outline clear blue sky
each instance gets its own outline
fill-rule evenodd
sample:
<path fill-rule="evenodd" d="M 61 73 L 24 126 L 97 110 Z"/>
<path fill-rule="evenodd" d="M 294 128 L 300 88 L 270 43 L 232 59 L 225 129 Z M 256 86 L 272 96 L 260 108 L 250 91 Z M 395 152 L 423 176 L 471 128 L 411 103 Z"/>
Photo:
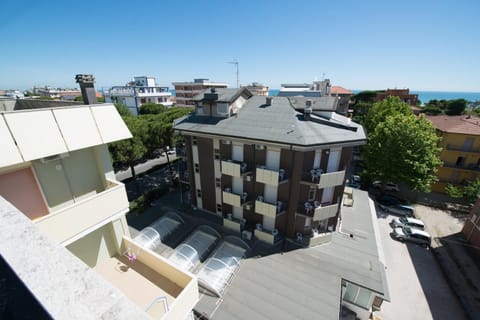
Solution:
<path fill-rule="evenodd" d="M 236 85 L 235 66 L 226 63 L 235 59 L 239 60 L 241 84 L 258 81 L 277 89 L 284 82 L 310 82 L 315 79 L 330 78 L 333 84 L 355 89 L 409 88 L 415 90 L 472 91 L 480 92 L 480 29 L 479 24 L 480 0 L 435 1 L 425 0 L 381 1 L 355 0 L 320 1 L 247 0 L 237 1 L 116 1 L 66 0 L 60 1 L 38 0 L 2 0 L 0 8 L 0 88 L 28 88 L 34 85 L 46 85 L 75 87 L 74 75 L 78 73 L 92 73 L 96 78 L 98 87 L 126 84 L 135 75 L 156 76 L 158 84 L 171 86 L 173 81 L 187 81 L 203 77 Z"/>

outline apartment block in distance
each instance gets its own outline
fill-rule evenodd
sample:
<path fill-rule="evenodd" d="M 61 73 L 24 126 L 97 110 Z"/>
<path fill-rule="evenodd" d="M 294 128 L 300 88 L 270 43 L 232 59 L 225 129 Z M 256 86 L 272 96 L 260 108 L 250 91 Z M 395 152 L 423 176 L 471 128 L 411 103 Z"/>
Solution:
<path fill-rule="evenodd" d="M 268 96 L 269 94 L 269 87 L 260 83 L 256 82 L 251 83 L 253 84 L 247 84 L 249 85 L 241 86 L 247 88 L 253 95 L 260 96 Z"/>
<path fill-rule="evenodd" d="M 30 238 L 21 226 L 44 235 L 56 244 L 65 248 L 115 287 L 142 310 L 155 317 L 165 319 L 184 319 L 190 312 L 198 299 L 197 280 L 191 275 L 183 272 L 155 253 L 140 246 L 131 239 L 125 215 L 130 209 L 124 184 L 115 180 L 107 145 L 111 142 L 131 138 L 131 134 L 112 104 L 92 104 L 83 106 L 46 108 L 5 112 L 0 112 L 0 143 L 2 150 L 0 161 L 0 206 L 7 208 L 12 205 L 24 214 L 23 222 L 9 226 L 12 232 Z M 32 267 L 24 280 L 27 284 L 35 277 L 33 289 L 39 290 L 35 295 L 49 313 L 53 307 L 51 300 L 45 301 L 40 298 L 56 283 L 56 278 L 44 279 L 40 277 L 41 269 Z M 4 242 L 2 254 L 7 262 L 18 261 L 14 248 L 19 244 Z M 69 275 L 78 281 L 80 269 L 78 265 Z M 14 210 L 8 209 L 10 214 L 2 215 L 2 221 L 11 221 Z M 64 271 L 57 261 L 52 268 Z M 48 255 L 42 255 L 39 259 L 50 261 Z M 96 283 L 86 283 L 86 287 L 96 287 Z M 57 294 L 51 299 L 57 301 L 62 298 Z M 41 247 L 47 240 L 32 245 Z M 84 90 L 94 89 L 90 78 L 90 87 Z M 31 262 L 38 261 L 37 257 L 32 257 Z M 68 277 L 61 286 L 67 286 Z M 83 99 L 88 102 L 88 93 Z M 106 301 L 114 296 L 105 296 Z M 51 253 L 59 250 L 50 248 Z M 23 251 L 19 250 L 17 255 L 22 255 Z"/>
<path fill-rule="evenodd" d="M 115 86 L 104 91 L 105 99 L 106 102 L 121 103 L 127 106 L 130 110 L 132 114 L 137 115 L 142 104 L 147 103 L 152 103 L 161 104 L 168 107 L 172 105 L 172 95 L 168 87 L 158 86 L 154 77 L 136 76 L 133 81 L 124 86 Z"/>
<path fill-rule="evenodd" d="M 454 116 L 439 115 L 435 116 L 431 116 L 427 115 L 426 118 L 431 121 L 441 139 L 440 146 L 442 150 L 439 158 L 444 162 L 438 169 L 436 174 L 439 180 L 438 182 L 432 185 L 432 191 L 439 192 L 445 192 L 445 188 L 447 184 L 459 186 L 463 186 L 469 181 L 473 181 L 480 178 L 480 117 L 462 115 Z"/>
<path fill-rule="evenodd" d="M 205 91 L 194 99 L 196 105 L 194 113 L 175 122 L 174 129 L 185 136 L 192 206 L 223 217 L 224 225 L 249 238 L 253 236 L 272 244 L 284 238 L 292 238 L 311 245 L 327 241 L 337 226 L 348 166 L 352 156 L 352 148 L 365 143 L 367 137 L 362 127 L 345 117 L 335 113 L 338 100 L 334 97 L 309 98 L 303 97 L 270 97 L 252 96 L 247 88 L 235 89 L 216 89 Z"/>
<path fill-rule="evenodd" d="M 194 79 L 194 82 L 176 82 L 172 83 L 174 87 L 175 91 L 176 99 L 176 106 L 183 107 L 195 107 L 195 102 L 193 98 L 204 90 L 212 88 L 227 88 L 229 84 L 218 82 L 212 82 L 207 79 L 200 79 Z"/>

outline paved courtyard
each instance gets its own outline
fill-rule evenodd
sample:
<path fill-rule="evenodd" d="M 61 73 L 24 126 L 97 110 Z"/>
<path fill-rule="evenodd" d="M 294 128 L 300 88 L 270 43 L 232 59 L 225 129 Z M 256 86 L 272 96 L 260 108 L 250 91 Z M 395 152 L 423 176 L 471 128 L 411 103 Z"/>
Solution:
<path fill-rule="evenodd" d="M 393 217 L 379 211 L 379 216 L 378 220 L 380 233 L 384 250 L 387 269 L 387 278 L 392 302 L 383 302 L 381 311 L 378 315 L 380 319 L 392 320 L 397 319 L 467 319 L 457 298 L 449 286 L 435 258 L 430 250 L 415 244 L 398 242 L 390 237 L 391 228 L 389 224 Z M 432 222 L 426 220 L 427 224 Z"/>

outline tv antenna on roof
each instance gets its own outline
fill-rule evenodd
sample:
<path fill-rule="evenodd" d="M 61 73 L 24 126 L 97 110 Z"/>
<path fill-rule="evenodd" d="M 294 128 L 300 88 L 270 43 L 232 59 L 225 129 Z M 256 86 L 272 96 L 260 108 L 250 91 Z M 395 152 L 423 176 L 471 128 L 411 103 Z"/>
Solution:
<path fill-rule="evenodd" d="M 236 65 L 236 87 L 239 88 L 239 64 L 237 60 L 235 59 L 232 61 L 227 62 L 227 63 Z"/>

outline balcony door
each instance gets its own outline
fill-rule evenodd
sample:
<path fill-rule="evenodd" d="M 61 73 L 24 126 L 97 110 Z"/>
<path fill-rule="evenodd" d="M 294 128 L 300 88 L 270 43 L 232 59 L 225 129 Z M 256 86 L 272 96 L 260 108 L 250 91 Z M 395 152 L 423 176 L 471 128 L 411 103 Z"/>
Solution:
<path fill-rule="evenodd" d="M 340 159 L 341 150 L 342 149 L 339 148 L 335 149 L 330 149 L 328 160 L 327 171 L 327 173 L 338 171 L 338 167 Z M 323 190 L 322 199 L 321 203 L 332 203 L 334 191 L 334 187 L 329 187 L 331 188 L 326 188 Z"/>

